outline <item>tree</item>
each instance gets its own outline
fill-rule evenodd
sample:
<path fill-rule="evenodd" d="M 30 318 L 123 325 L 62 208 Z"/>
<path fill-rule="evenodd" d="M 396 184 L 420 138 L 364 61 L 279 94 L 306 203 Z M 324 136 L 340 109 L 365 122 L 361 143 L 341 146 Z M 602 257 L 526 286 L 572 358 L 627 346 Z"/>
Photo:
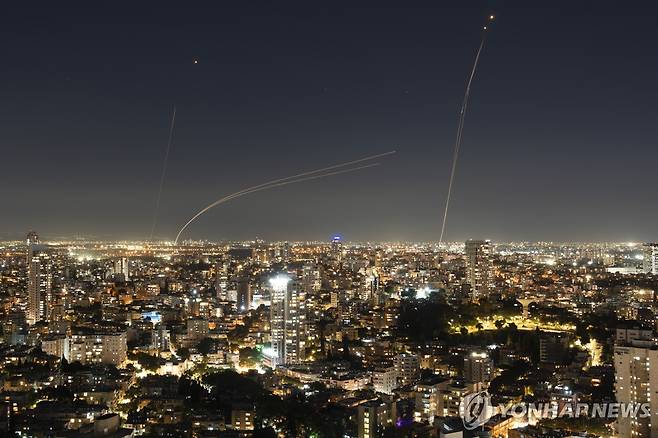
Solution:
<path fill-rule="evenodd" d="M 255 368 L 258 363 L 260 359 L 260 353 L 255 349 L 247 347 L 239 350 L 239 357 L 240 365 L 246 368 Z"/>
<path fill-rule="evenodd" d="M 207 356 L 209 354 L 213 351 L 215 345 L 215 341 L 213 339 L 206 337 L 201 340 L 197 345 L 197 349 L 203 356 Z"/>
<path fill-rule="evenodd" d="M 129 358 L 138 362 L 142 368 L 153 371 L 157 370 L 161 365 L 163 361 L 162 359 L 156 356 L 153 356 L 143 352 L 138 352 L 136 353 L 129 353 Z"/>
<path fill-rule="evenodd" d="M 184 347 L 179 349 L 178 348 L 177 353 L 178 355 L 181 359 L 186 360 L 190 357 L 190 351 L 188 348 Z"/>

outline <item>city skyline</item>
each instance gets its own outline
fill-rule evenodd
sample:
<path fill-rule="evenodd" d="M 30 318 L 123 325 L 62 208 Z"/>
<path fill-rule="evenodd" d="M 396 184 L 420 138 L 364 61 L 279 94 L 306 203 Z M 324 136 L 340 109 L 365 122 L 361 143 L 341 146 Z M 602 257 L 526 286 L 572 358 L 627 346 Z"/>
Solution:
<path fill-rule="evenodd" d="M 0 437 L 31 438 L 658 438 L 658 203 L 654 202 L 658 130 L 658 2 L 488 1 L 269 2 L 252 2 L 11 3 L 0 14 L 0 257 Z"/>
<path fill-rule="evenodd" d="M 10 7 L 0 31 L 12 43 L 0 49 L 9 63 L 0 75 L 5 86 L 0 114 L 7 125 L 0 136 L 0 150 L 9 165 L 0 176 L 4 213 L 0 218 L 0 239 L 20 239 L 27 229 L 38 229 L 43 236 L 95 236 L 111 239 L 148 238 L 173 105 L 177 107 L 176 126 L 155 237 L 170 240 L 189 215 L 215 198 L 262 181 L 387 150 L 398 150 L 393 159 L 376 169 L 248 196 L 214 211 L 189 230 L 190 239 L 321 240 L 338 233 L 353 241 L 434 241 L 438 236 L 459 103 L 484 18 L 491 12 L 498 16 L 476 77 L 446 236 L 448 242 L 485 237 L 493 240 L 654 241 L 658 207 L 651 201 L 651 163 L 658 157 L 653 146 L 657 61 L 646 54 L 656 50 L 655 4 L 641 3 L 627 9 L 606 1 L 594 6 L 564 2 L 538 7 L 519 2 L 439 6 L 422 2 L 404 8 L 385 3 L 374 9 L 338 4 L 323 8 L 290 4 L 276 8 L 260 5 L 189 9 L 133 7 L 127 19 L 120 8 Z M 23 178 L 23 163 L 30 163 L 29 178 Z M 121 33 L 113 25 L 120 16 Z"/>

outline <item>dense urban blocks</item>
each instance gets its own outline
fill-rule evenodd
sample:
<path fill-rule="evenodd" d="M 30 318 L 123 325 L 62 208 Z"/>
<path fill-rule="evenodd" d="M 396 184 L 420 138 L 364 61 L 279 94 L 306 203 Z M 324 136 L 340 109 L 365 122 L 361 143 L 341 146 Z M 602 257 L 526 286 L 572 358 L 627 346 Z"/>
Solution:
<path fill-rule="evenodd" d="M 251 242 L 189 243 L 178 247 L 151 242 L 43 241 L 32 231 L 24 242 L 0 243 L 2 387 L 4 430 L 32 437 L 55 431 L 85 435 L 302 436 L 470 436 L 483 428 L 491 436 L 534 436 L 587 433 L 600 436 L 615 429 L 622 436 L 649 436 L 652 430 L 656 283 L 653 277 L 651 260 L 655 244 L 607 244 L 497 243 L 480 239 L 450 244 L 357 244 L 335 238 L 327 242 Z M 487 406 L 475 420 L 467 418 L 464 403 L 487 393 Z M 575 411 L 589 413 L 586 422 Z M 466 427 L 478 420 L 478 429 Z"/>

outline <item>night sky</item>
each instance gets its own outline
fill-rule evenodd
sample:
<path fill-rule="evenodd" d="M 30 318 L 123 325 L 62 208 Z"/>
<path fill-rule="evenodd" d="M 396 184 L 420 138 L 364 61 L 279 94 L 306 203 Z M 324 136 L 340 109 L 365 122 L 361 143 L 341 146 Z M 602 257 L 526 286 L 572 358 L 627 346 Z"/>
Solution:
<path fill-rule="evenodd" d="M 216 2 L 209 8 L 159 2 L 90 2 L 67 6 L 61 2 L 10 2 L 0 14 L 0 238 L 19 238 L 32 228 L 49 240 L 69 236 L 142 239 L 149 235 L 173 104 L 177 107 L 176 125 L 156 236 L 172 240 L 179 226 L 203 206 L 228 193 L 278 177 L 394 149 L 398 151 L 377 168 L 246 196 L 212 211 L 191 226 L 183 237 L 219 239 L 323 239 L 339 233 L 347 240 L 438 240 L 460 102 L 485 17 L 492 12 L 497 16 L 474 83 L 447 229 L 447 240 L 490 238 L 497 240 L 658 240 L 657 172 L 658 146 L 658 6 L 653 2 L 517 1 L 496 2 L 464 1 L 400 2 Z"/>

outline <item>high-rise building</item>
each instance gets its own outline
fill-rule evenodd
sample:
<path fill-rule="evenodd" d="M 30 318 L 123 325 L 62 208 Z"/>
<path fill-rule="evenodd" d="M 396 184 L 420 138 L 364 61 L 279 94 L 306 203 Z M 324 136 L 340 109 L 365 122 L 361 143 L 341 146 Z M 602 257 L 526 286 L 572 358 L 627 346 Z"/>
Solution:
<path fill-rule="evenodd" d="M 472 297 L 474 300 L 487 295 L 493 287 L 493 267 L 491 242 L 488 240 L 467 240 L 465 244 L 466 270 L 466 282 L 470 285 Z"/>
<path fill-rule="evenodd" d="M 617 419 L 617 428 L 618 436 L 622 438 L 641 437 L 658 437 L 658 400 L 655 396 L 658 391 L 658 350 L 653 340 L 643 339 L 639 337 L 626 339 L 622 344 L 617 340 L 614 351 L 615 381 L 615 391 L 617 402 L 623 405 L 630 405 L 634 406 L 645 403 L 649 404 L 650 416 L 645 417 L 641 415 L 631 416 L 620 415 Z"/>
<path fill-rule="evenodd" d="M 486 352 L 474 351 L 464 356 L 464 377 L 466 381 L 474 383 L 487 383 L 491 381 L 493 376 L 493 361 Z"/>
<path fill-rule="evenodd" d="M 408 385 L 415 382 L 420 373 L 420 362 L 417 356 L 413 354 L 401 353 L 396 355 L 393 360 L 395 369 L 401 386 Z"/>
<path fill-rule="evenodd" d="M 398 387 L 398 374 L 394 366 L 387 367 L 383 367 L 372 372 L 372 377 L 373 387 L 376 392 L 387 394 L 393 394 L 394 390 Z"/>
<path fill-rule="evenodd" d="M 334 259 L 338 261 L 342 261 L 343 255 L 343 247 L 342 240 L 341 236 L 335 236 L 332 238 L 331 247 L 331 254 Z"/>
<path fill-rule="evenodd" d="M 115 278 L 121 281 L 129 281 L 129 260 L 125 257 L 121 257 L 116 259 L 112 261 L 112 273 Z"/>
<path fill-rule="evenodd" d="M 378 399 L 376 400 L 371 400 L 361 404 L 357 408 L 357 416 L 358 438 L 376 438 L 382 435 L 383 430 L 388 426 L 392 426 L 396 419 L 396 404 Z"/>
<path fill-rule="evenodd" d="M 217 260 L 215 267 L 215 286 L 216 298 L 221 301 L 227 301 L 227 295 L 226 291 L 228 280 L 228 274 L 227 276 L 228 268 L 227 263 L 221 260 Z"/>
<path fill-rule="evenodd" d="M 238 312 L 246 312 L 250 310 L 252 302 L 252 291 L 250 283 L 248 278 L 241 278 L 237 283 L 237 294 L 236 305 Z"/>
<path fill-rule="evenodd" d="M 40 244 L 38 235 L 34 232 L 30 232 L 27 236 L 27 258 L 28 280 L 28 295 L 27 322 L 31 325 L 48 318 L 49 310 L 49 306 L 52 300 L 52 263 L 50 255 L 45 250 L 45 246 Z"/>
<path fill-rule="evenodd" d="M 271 343 L 276 365 L 294 364 L 302 362 L 305 358 L 306 336 L 306 317 L 305 294 L 298 282 L 284 275 L 279 275 L 270 279 L 270 283 L 272 287 L 270 313 Z"/>
<path fill-rule="evenodd" d="M 171 345 L 171 340 L 170 331 L 161 325 L 155 328 L 151 331 L 151 348 L 160 351 L 170 351 Z"/>
<path fill-rule="evenodd" d="M 433 376 L 418 383 L 415 388 L 415 401 L 414 420 L 420 423 L 424 422 L 433 423 L 434 417 L 441 416 L 442 412 L 440 406 L 442 400 L 441 395 L 441 391 L 447 387 L 447 383 L 446 379 L 437 376 Z"/>
<path fill-rule="evenodd" d="M 658 275 L 658 243 L 648 243 L 643 246 L 643 272 L 651 274 Z"/>

